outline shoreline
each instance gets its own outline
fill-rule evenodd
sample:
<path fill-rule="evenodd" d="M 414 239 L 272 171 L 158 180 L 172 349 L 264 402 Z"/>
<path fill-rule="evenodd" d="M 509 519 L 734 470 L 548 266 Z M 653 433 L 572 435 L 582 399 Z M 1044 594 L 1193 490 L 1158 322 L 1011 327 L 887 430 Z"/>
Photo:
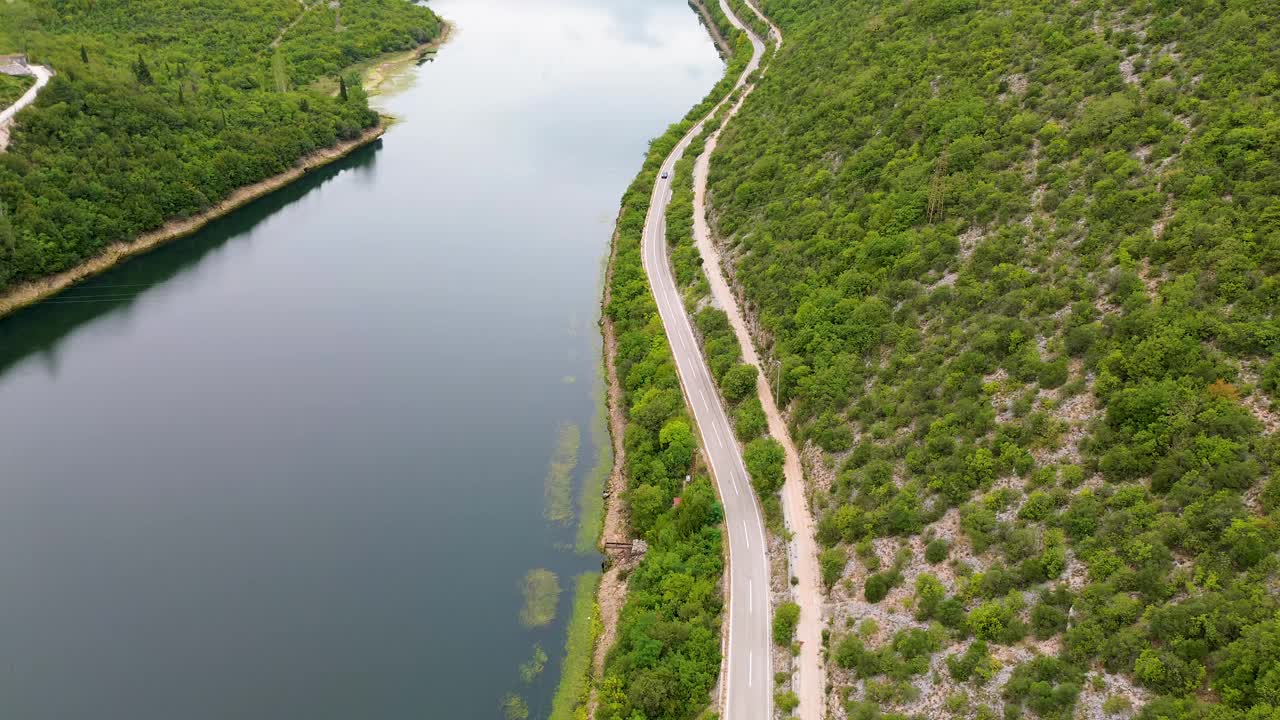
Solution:
<path fill-rule="evenodd" d="M 733 53 L 733 49 L 727 40 L 716 26 L 710 13 L 703 0 L 688 0 L 689 4 L 695 9 L 723 60 L 727 62 Z"/>
<path fill-rule="evenodd" d="M 613 451 L 613 460 L 607 483 L 609 494 L 605 500 L 604 519 L 599 540 L 601 554 L 607 556 L 602 546 L 612 532 L 615 538 L 629 527 L 622 496 L 626 489 L 626 481 L 623 472 L 625 464 L 625 418 L 622 408 L 623 391 L 617 375 L 616 363 L 617 335 L 607 309 L 612 297 L 611 288 L 617 253 L 620 212 L 610 239 L 610 251 L 606 265 L 600 308 L 600 326 L 605 389 L 604 398 L 608 421 L 608 432 Z M 602 574 L 596 589 L 595 600 L 601 627 L 592 649 L 592 683 L 587 706 L 587 718 L 595 718 L 598 700 L 597 691 L 603 677 L 605 657 L 616 638 L 620 614 L 626 597 L 627 583 L 621 572 L 628 563 L 615 560 Z"/>
<path fill-rule="evenodd" d="M 106 271 L 133 256 L 142 254 L 167 243 L 193 234 L 212 222 L 228 215 L 253 201 L 291 184 L 312 170 L 319 169 L 379 140 L 390 125 L 390 119 L 380 116 L 380 122 L 357 137 L 302 156 L 293 167 L 279 174 L 237 189 L 226 198 L 207 209 L 188 217 L 169 221 L 157 229 L 143 233 L 131 240 L 114 243 L 98 255 L 60 273 L 24 283 L 0 295 L 0 318 L 53 296 L 82 281 Z"/>
<path fill-rule="evenodd" d="M 185 218 L 169 220 L 159 228 L 145 232 L 131 239 L 111 244 L 101 253 L 59 273 L 23 283 L 0 294 L 0 319 L 55 295 L 82 281 L 104 272 L 134 256 L 143 254 L 162 245 L 192 235 L 214 221 L 227 216 L 246 205 L 291 184 L 311 171 L 324 167 L 378 141 L 395 121 L 394 117 L 380 114 L 378 124 L 363 131 L 359 136 L 312 152 L 297 159 L 293 166 L 281 173 L 235 189 L 230 195 L 206 209 Z M 421 54 L 438 48 L 451 38 L 456 29 L 453 24 L 442 18 L 442 30 L 439 36 L 411 50 L 400 51 L 372 59 L 371 64 L 359 72 L 366 77 L 363 83 L 376 90 L 393 73 L 387 72 L 393 65 L 418 58 Z"/>
<path fill-rule="evenodd" d="M 369 60 L 367 67 L 358 63 L 354 66 L 362 75 L 362 87 L 371 97 L 378 94 L 383 84 L 396 75 L 409 63 L 415 63 L 426 54 L 437 51 L 452 38 L 457 30 L 456 25 L 441 17 L 441 30 L 440 35 L 412 49 L 392 52 Z"/>

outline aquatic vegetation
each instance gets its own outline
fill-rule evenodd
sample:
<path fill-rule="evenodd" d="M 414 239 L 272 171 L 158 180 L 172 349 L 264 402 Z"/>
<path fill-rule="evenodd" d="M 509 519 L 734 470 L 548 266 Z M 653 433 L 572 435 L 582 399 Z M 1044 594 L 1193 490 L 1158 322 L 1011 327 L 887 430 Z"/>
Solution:
<path fill-rule="evenodd" d="M 572 423 L 566 423 L 560 426 L 557 436 L 557 444 L 549 464 L 545 484 L 545 506 L 544 515 L 549 521 L 561 525 L 566 525 L 573 520 L 572 487 L 573 472 L 577 465 L 581 439 L 580 427 Z"/>
<path fill-rule="evenodd" d="M 523 582 L 522 588 L 524 604 L 520 612 L 520 622 L 525 626 L 531 628 L 546 626 L 554 619 L 561 590 L 557 575 L 548 569 L 535 569 L 529 571 Z"/>
<path fill-rule="evenodd" d="M 518 695 L 513 694 L 509 694 L 502 700 L 502 709 L 505 720 L 526 720 L 529 715 L 529 710 L 526 701 Z"/>
<path fill-rule="evenodd" d="M 531 683 L 544 669 L 548 657 L 540 644 L 535 644 L 533 650 L 531 659 L 520 665 L 519 670 L 522 681 L 527 684 Z"/>
<path fill-rule="evenodd" d="M 603 377 L 597 377 L 594 387 L 596 414 L 591 427 L 591 439 L 596 451 L 595 461 L 583 482 L 579 495 L 579 523 L 575 543 L 575 551 L 581 554 L 589 554 L 596 551 L 597 543 L 603 527 L 605 508 L 603 493 L 611 471 L 613 462 L 613 452 L 608 426 L 608 408 L 606 402 L 606 390 Z"/>
<path fill-rule="evenodd" d="M 595 599 L 595 594 L 601 575 L 596 572 L 589 572 L 576 577 L 572 612 L 566 634 L 565 653 L 560 681 L 553 699 L 550 720 L 576 720 L 579 709 L 585 705 L 589 694 L 592 652 L 596 638 L 600 632 L 599 614 Z"/>

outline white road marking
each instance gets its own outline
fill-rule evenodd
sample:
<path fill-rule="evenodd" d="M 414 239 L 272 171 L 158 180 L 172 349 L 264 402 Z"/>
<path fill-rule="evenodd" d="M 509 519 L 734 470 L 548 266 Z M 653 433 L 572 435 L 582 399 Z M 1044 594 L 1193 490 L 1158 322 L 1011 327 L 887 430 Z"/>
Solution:
<path fill-rule="evenodd" d="M 651 197 L 651 205 L 646 216 L 643 261 L 673 353 L 685 393 L 705 445 L 707 432 L 714 431 L 720 448 L 730 445 L 728 458 L 721 451 L 719 461 L 708 453 L 712 471 L 718 483 L 729 482 L 736 496 L 741 494 L 738 485 L 749 480 L 730 420 L 718 396 L 712 404 L 704 388 L 715 388 L 682 297 L 672 275 L 666 240 L 665 207 L 673 195 L 674 181 L 670 177 L 656 181 Z M 724 679 L 726 696 L 725 717 L 738 719 L 738 700 L 747 700 L 755 709 L 763 709 L 765 718 L 772 714 L 771 685 L 765 676 L 758 699 L 754 690 L 748 693 L 735 693 L 734 685 L 741 682 L 739 661 L 730 663 L 730 670 Z M 719 5 L 736 28 L 748 34 L 752 45 L 752 59 L 734 85 L 734 91 L 747 87 L 735 103 L 723 98 L 712 111 L 729 108 L 726 120 L 734 115 L 745 99 L 751 85 L 745 79 L 759 68 L 763 46 L 738 18 L 725 0 L 719 0 Z M 675 160 L 684 154 L 698 130 L 705 130 L 705 118 L 681 139 L 660 168 L 660 172 L 674 173 Z M 741 603 L 732 602 L 727 641 L 729 648 L 739 648 L 741 643 L 734 643 Z M 738 506 L 742 512 L 751 514 L 763 549 L 768 546 L 763 537 L 760 509 L 751 501 L 749 511 Z M 754 653 L 749 649 L 748 666 L 748 686 L 754 688 Z M 754 583 L 749 579 L 748 612 L 754 616 Z M 742 518 L 743 540 L 750 552 L 750 529 Z M 762 610 L 767 628 L 770 598 L 765 594 Z M 696 403 L 688 389 L 698 386 L 701 403 Z M 695 168 L 696 173 L 706 176 L 705 157 Z M 751 566 L 766 562 L 761 568 L 767 573 L 767 561 L 762 555 Z M 740 564 L 735 562 L 730 569 L 731 580 Z M 731 600 L 737 600 L 739 591 L 734 588 Z"/>

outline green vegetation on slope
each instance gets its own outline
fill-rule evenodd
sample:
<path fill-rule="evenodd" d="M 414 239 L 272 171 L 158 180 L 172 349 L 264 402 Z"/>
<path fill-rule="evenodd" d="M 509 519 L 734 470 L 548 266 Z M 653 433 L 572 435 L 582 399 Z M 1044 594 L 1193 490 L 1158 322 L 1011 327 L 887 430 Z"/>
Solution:
<path fill-rule="evenodd" d="M 401 0 L 344 0 L 339 11 L 322 1 L 270 0 L 100 0 L 24 0 L 0 4 L 0 52 L 27 48 L 33 61 L 49 65 L 58 72 L 32 108 L 21 113 L 8 152 L 0 155 L 0 200 L 9 208 L 13 229 L 0 238 L 0 290 L 14 283 L 62 271 L 118 242 L 210 207 L 238 188 L 285 171 L 305 154 L 354 137 L 379 121 L 356 82 L 349 82 L 344 98 L 306 89 L 307 84 L 378 53 L 413 47 L 440 34 L 440 21 L 426 8 Z M 278 47 L 272 43 L 288 27 Z"/>
<path fill-rule="evenodd" d="M 824 449 L 833 481 L 818 492 L 819 540 L 834 553 L 832 581 L 839 578 L 849 546 L 870 578 L 866 587 L 835 587 L 840 603 L 875 602 L 922 577 L 923 557 L 880 573 L 876 548 L 915 536 L 947 540 L 931 555 L 946 568 L 916 586 L 912 612 L 893 624 L 882 648 L 834 654 L 852 717 L 924 707 L 911 685 L 922 652 L 962 655 L 974 635 L 985 644 L 952 672 L 964 690 L 1013 716 L 1070 717 L 1113 693 L 1136 698 L 1143 718 L 1271 718 L 1280 706 L 1277 579 L 1280 508 L 1276 400 L 1280 385 L 1280 171 L 1280 6 L 1268 1 L 770 0 L 764 9 L 781 24 L 788 41 L 724 138 L 712 162 L 713 213 L 762 330 L 759 342 L 783 360 L 780 391 L 799 440 Z M 1001 688 L 981 685 L 987 645 L 1018 645 L 1016 668 Z M 914 619 L 933 621 L 946 635 L 904 636 Z"/>
<path fill-rule="evenodd" d="M 35 79 L 31 76 L 12 76 L 5 74 L 0 74 L 0 111 L 15 103 L 34 83 Z"/>

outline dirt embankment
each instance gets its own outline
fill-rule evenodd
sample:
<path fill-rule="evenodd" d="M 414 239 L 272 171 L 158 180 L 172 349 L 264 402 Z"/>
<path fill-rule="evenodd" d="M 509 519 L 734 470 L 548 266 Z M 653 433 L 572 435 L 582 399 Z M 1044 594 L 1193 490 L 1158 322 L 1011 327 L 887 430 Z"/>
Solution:
<path fill-rule="evenodd" d="M 386 131 L 386 120 L 356 137 L 306 155 L 287 171 L 236 190 L 227 198 L 206 210 L 186 218 L 171 221 L 156 230 L 145 233 L 132 240 L 113 244 L 99 255 L 63 272 L 20 285 L 0 295 L 0 317 L 53 295 L 78 282 L 100 273 L 130 257 L 147 251 L 170 241 L 190 235 L 214 220 L 224 216 L 252 201 L 290 184 L 312 170 L 328 165 L 377 140 Z"/>
<path fill-rule="evenodd" d="M 602 539 L 629 540 L 629 528 L 622 499 L 625 488 L 623 469 L 625 465 L 623 395 L 616 368 L 617 337 L 613 323 L 605 311 L 611 301 L 611 287 L 618 238 L 616 229 L 611 242 L 611 252 L 605 276 L 601 318 L 601 325 L 606 375 L 609 428 L 613 449 L 613 465 L 608 482 L 609 495 L 607 499 Z M 602 628 L 596 642 L 593 667 L 596 680 L 602 677 L 605 656 L 616 639 L 618 620 L 626 595 L 626 580 L 622 573 L 632 565 L 618 560 L 603 574 L 597 594 L 597 600 Z M 595 718 L 596 696 L 594 686 L 588 709 L 589 717 Z"/>

